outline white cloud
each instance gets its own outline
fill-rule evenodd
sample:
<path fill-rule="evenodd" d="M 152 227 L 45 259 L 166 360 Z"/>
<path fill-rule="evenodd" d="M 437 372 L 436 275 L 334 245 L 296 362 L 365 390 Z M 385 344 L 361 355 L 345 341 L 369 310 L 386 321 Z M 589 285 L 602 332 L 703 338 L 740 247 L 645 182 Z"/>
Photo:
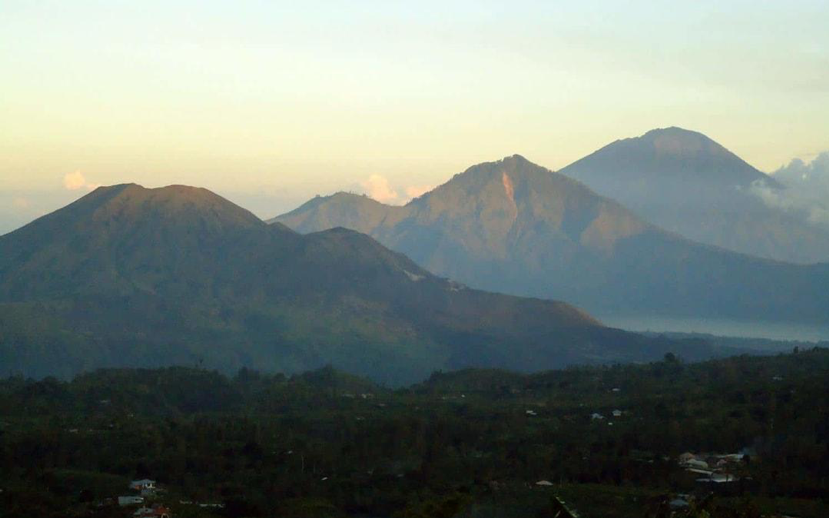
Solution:
<path fill-rule="evenodd" d="M 822 152 L 812 162 L 807 163 L 799 159 L 794 159 L 787 165 L 774 172 L 772 176 L 786 187 L 784 190 L 767 188 L 764 184 L 755 182 L 752 186 L 752 192 L 756 195 L 767 205 L 792 213 L 799 214 L 812 224 L 829 227 L 829 152 Z"/>
<path fill-rule="evenodd" d="M 792 160 L 787 166 L 782 167 L 773 173 L 773 177 L 788 187 L 793 188 L 801 188 L 808 186 L 810 191 L 817 189 L 822 192 L 812 192 L 812 197 L 823 197 L 824 193 L 829 192 L 829 151 L 825 151 L 817 155 L 815 159 L 809 163 L 805 163 L 803 160 L 797 159 Z"/>
<path fill-rule="evenodd" d="M 74 171 L 76 172 L 66 174 L 63 179 L 63 183 L 65 188 L 69 190 L 78 190 L 86 185 L 86 179 L 80 171 Z"/>
<path fill-rule="evenodd" d="M 392 188 L 388 180 L 383 176 L 374 174 L 360 184 L 368 196 L 382 203 L 391 203 L 399 200 L 399 196 L 396 190 Z"/>
<path fill-rule="evenodd" d="M 90 191 L 100 186 L 100 184 L 89 183 L 80 171 L 75 171 L 75 172 L 64 175 L 63 182 L 65 189 L 72 190 L 86 189 Z"/>
<path fill-rule="evenodd" d="M 359 182 L 359 189 L 355 184 L 354 189 L 362 192 L 377 201 L 388 204 L 404 204 L 432 190 L 435 186 L 427 185 L 410 185 L 406 187 L 393 186 L 389 180 L 381 175 L 374 174 L 363 181 Z"/>

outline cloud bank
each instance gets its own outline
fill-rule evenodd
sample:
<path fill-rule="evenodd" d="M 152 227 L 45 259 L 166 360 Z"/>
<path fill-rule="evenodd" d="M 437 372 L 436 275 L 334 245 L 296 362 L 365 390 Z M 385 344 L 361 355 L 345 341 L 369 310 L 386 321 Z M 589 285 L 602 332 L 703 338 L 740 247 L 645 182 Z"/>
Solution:
<path fill-rule="evenodd" d="M 760 198 L 766 205 L 800 215 L 810 223 L 829 229 L 829 150 L 821 153 L 811 162 L 807 163 L 799 159 L 794 159 L 787 165 L 774 172 L 772 176 L 786 187 L 784 190 L 771 189 L 762 183 L 756 183 L 752 185 L 752 192 Z"/>
<path fill-rule="evenodd" d="M 64 187 L 68 190 L 73 190 L 86 189 L 90 191 L 100 186 L 99 184 L 89 183 L 80 171 L 74 171 L 76 172 L 64 174 L 63 183 Z"/>
<path fill-rule="evenodd" d="M 384 177 L 380 175 L 374 174 L 362 182 L 361 185 L 367 195 L 372 198 L 382 203 L 393 203 L 399 200 L 399 196 L 396 190 L 392 188 L 388 180 Z"/>

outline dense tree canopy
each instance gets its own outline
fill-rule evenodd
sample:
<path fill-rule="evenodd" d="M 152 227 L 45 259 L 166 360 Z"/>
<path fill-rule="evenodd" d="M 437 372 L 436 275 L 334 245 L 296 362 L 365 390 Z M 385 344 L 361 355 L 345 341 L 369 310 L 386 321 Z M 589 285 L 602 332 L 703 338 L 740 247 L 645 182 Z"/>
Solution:
<path fill-rule="evenodd" d="M 233 378 L 200 369 L 104 370 L 80 376 L 71 381 L 8 379 L 0 384 L 0 501 L 5 516 L 127 516 L 129 511 L 107 503 L 106 499 L 127 493 L 130 478 L 154 478 L 167 492 L 157 497 L 172 507 L 175 516 L 535 516 L 549 516 L 552 495 L 562 498 L 583 516 L 669 516 L 668 502 L 677 494 L 688 494 L 692 505 L 680 511 L 690 516 L 760 516 L 752 513 L 826 516 L 829 490 L 829 350 L 817 349 L 772 357 L 740 357 L 688 365 L 673 355 L 650 365 L 577 368 L 530 375 L 491 370 L 436 373 L 425 383 L 393 391 L 328 368 L 288 378 L 243 369 Z M 737 469 L 741 481 L 717 486 L 699 483 L 676 463 L 684 451 L 747 454 Z M 180 502 L 222 503 L 224 508 L 207 508 Z"/>

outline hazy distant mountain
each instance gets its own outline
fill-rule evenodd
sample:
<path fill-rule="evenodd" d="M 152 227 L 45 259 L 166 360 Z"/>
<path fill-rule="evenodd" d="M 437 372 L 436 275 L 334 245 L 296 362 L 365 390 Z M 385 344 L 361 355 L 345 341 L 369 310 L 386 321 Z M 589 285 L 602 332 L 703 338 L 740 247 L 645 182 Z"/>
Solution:
<path fill-rule="evenodd" d="M 803 263 L 829 261 L 829 231 L 810 224 L 797 215 L 770 206 L 757 196 L 754 187 L 761 184 L 770 194 L 785 189 L 777 180 L 761 172 L 703 134 L 678 128 L 655 129 L 640 137 L 616 141 L 562 169 L 560 173 L 580 181 L 600 194 L 616 200 L 650 222 L 694 240 L 753 255 L 785 261 Z"/>
<path fill-rule="evenodd" d="M 347 224 L 378 239 L 382 243 L 408 256 L 427 269 L 482 289 L 565 300 L 595 312 L 633 313 L 654 312 L 668 315 L 826 322 L 829 315 L 829 265 L 799 266 L 764 260 L 689 241 L 643 221 L 615 201 L 600 196 L 577 181 L 542 168 L 517 155 L 495 162 L 476 165 L 439 187 L 403 207 L 387 207 L 361 196 L 341 194 L 313 200 L 275 220 L 305 233 Z M 751 171 L 741 172 L 750 180 Z"/>
<path fill-rule="evenodd" d="M 269 371 L 298 372 L 327 364 L 394 385 L 421 379 L 435 370 L 469 366 L 493 366 L 521 370 L 538 370 L 580 362 L 627 361 L 659 357 L 674 344 L 602 327 L 588 315 L 564 303 L 485 293 L 433 276 L 402 255 L 389 251 L 368 236 L 341 228 L 303 236 L 279 224 L 269 226 L 245 210 L 206 190 L 180 186 L 149 190 L 134 184 L 103 188 L 0 239 L 0 374 L 66 375 L 101 366 L 150 366 L 199 363 L 231 373 L 243 365 Z M 704 349 L 676 351 L 689 357 L 709 355 Z"/>

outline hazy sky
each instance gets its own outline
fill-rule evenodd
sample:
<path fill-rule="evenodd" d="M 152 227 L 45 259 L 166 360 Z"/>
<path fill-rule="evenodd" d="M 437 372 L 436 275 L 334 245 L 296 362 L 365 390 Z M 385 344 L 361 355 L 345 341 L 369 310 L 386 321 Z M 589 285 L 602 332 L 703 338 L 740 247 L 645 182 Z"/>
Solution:
<path fill-rule="evenodd" d="M 133 181 L 149 186 L 183 183 L 208 187 L 254 209 L 260 215 L 271 216 L 316 193 L 328 193 L 339 189 L 368 190 L 397 203 L 475 163 L 517 153 L 555 170 L 616 139 L 639 135 L 652 128 L 675 125 L 704 132 L 759 168 L 770 172 L 794 157 L 811 158 L 829 147 L 829 1 L 564 2 L 412 1 L 279 2 L 275 1 L 73 1 L 1 0 L 0 9 L 0 230 L 88 190 L 89 186 Z"/>

